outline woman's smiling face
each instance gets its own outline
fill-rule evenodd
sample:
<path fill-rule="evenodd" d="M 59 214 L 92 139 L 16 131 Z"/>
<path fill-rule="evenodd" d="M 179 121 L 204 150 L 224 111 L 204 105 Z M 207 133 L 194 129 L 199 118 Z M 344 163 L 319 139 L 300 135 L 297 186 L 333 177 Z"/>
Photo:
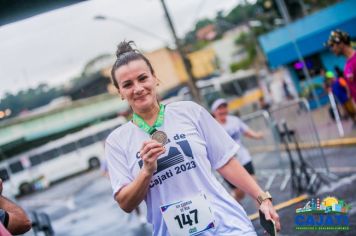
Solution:
<path fill-rule="evenodd" d="M 156 77 L 151 73 L 150 69 L 144 60 L 138 59 L 139 60 L 134 60 L 125 65 L 120 66 L 115 72 L 115 78 L 118 84 L 119 88 L 119 92 L 122 97 L 127 100 L 129 104 L 132 108 L 134 112 L 139 113 L 145 112 L 157 103 L 157 93 L 156 88 L 158 81 Z"/>

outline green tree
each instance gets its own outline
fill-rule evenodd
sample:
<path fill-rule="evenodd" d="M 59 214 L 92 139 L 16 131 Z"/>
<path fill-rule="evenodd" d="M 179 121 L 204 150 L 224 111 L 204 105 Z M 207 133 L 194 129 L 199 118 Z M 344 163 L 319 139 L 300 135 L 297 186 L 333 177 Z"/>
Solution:
<path fill-rule="evenodd" d="M 255 17 L 256 13 L 256 5 L 252 4 L 239 4 L 235 7 L 226 15 L 225 19 L 228 23 L 229 22 L 234 25 L 238 25 L 247 21 L 248 19 L 253 18 Z"/>
<path fill-rule="evenodd" d="M 195 25 L 195 32 L 206 26 L 210 24 L 213 24 L 214 22 L 214 20 L 207 18 L 203 18 L 205 19 L 198 20 L 196 24 Z"/>
<path fill-rule="evenodd" d="M 241 33 L 235 40 L 235 45 L 241 47 L 245 49 L 247 54 L 247 58 L 241 61 L 234 63 L 233 62 L 230 66 L 231 73 L 241 69 L 246 69 L 250 67 L 252 67 L 251 66 L 255 60 L 257 52 L 256 47 L 252 38 L 254 36 L 250 33 Z"/>
<path fill-rule="evenodd" d="M 22 90 L 14 94 L 9 93 L 5 93 L 4 97 L 0 101 L 0 110 L 10 109 L 12 113 L 7 119 L 18 115 L 20 112 L 33 109 L 48 104 L 52 100 L 62 95 L 63 94 L 62 89 L 52 88 L 47 85 L 42 83 L 35 88 L 31 88 L 26 90 Z"/>

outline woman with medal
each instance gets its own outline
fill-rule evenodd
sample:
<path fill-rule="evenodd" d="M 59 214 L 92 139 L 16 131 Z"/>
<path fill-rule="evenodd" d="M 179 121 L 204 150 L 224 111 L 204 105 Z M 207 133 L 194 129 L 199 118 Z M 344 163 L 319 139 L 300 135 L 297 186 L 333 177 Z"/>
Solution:
<path fill-rule="evenodd" d="M 106 154 L 110 179 L 114 198 L 125 212 L 131 212 L 144 200 L 147 206 L 147 221 L 153 225 L 153 235 L 161 236 L 190 235 L 218 236 L 247 235 L 256 235 L 254 228 L 243 209 L 229 194 L 213 175 L 212 168 L 216 170 L 226 179 L 246 192 L 259 201 L 261 210 L 265 215 L 267 220 L 272 219 L 279 231 L 280 225 L 278 216 L 272 205 L 272 198 L 268 193 L 263 191 L 234 157 L 239 147 L 205 109 L 196 103 L 188 101 L 175 102 L 165 105 L 158 103 L 156 88 L 159 82 L 151 64 L 145 56 L 131 47 L 132 42 L 120 42 L 116 55 L 117 57 L 112 69 L 112 75 L 113 83 L 118 90 L 120 96 L 128 102 L 134 113 L 132 120 L 113 131 L 106 140 Z"/>

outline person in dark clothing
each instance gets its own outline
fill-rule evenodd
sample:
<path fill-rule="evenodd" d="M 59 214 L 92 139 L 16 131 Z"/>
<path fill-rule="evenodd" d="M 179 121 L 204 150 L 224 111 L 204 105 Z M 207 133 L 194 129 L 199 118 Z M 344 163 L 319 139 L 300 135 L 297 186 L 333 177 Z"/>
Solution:
<path fill-rule="evenodd" d="M 337 101 L 341 104 L 343 108 L 345 113 L 353 120 L 354 124 L 356 124 L 356 114 L 355 110 L 346 81 L 342 76 L 342 71 L 341 73 L 336 70 L 336 72 L 339 76 L 335 77 L 333 73 L 329 71 L 326 73 L 326 77 L 331 80 L 330 86 L 331 90 L 335 97 Z"/>

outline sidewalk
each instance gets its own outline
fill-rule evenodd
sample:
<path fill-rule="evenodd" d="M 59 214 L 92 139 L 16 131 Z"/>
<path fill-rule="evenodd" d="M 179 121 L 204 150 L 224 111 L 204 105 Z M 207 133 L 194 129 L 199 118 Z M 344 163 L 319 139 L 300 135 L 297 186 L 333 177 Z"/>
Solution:
<path fill-rule="evenodd" d="M 356 127 L 353 127 L 352 121 L 350 119 L 348 120 L 342 120 L 342 125 L 344 132 L 344 137 L 340 137 L 338 131 L 336 122 L 330 118 L 329 111 L 328 112 L 329 107 L 328 106 L 324 106 L 324 107 L 311 111 L 316 127 L 318 131 L 319 135 L 321 141 L 330 140 L 334 140 L 353 137 L 356 137 Z"/>
<path fill-rule="evenodd" d="M 342 122 L 344 133 L 343 137 L 340 136 L 335 122 L 330 117 L 327 106 L 308 112 L 295 106 L 285 112 L 280 112 L 276 118 L 278 122 L 285 120 L 288 124 L 288 128 L 295 131 L 298 142 L 303 158 L 314 168 L 321 173 L 327 166 L 331 173 L 339 178 L 338 180 L 330 179 L 330 184 L 337 186 L 332 188 L 326 185 L 325 186 L 328 190 L 316 193 L 315 196 L 323 198 L 329 195 L 342 199 L 355 206 L 355 192 L 353 186 L 356 182 L 356 129 L 354 128 L 351 120 L 343 120 Z M 256 172 L 258 182 L 264 189 L 268 189 L 274 198 L 274 203 L 279 209 L 280 216 L 284 229 L 280 235 L 355 235 L 355 223 L 349 223 L 353 230 L 349 232 L 328 232 L 322 231 L 318 232 L 298 231 L 294 229 L 295 208 L 302 207 L 311 196 L 303 195 L 297 196 L 291 191 L 290 166 L 286 149 L 282 142 L 280 145 L 273 135 L 270 127 L 261 116 L 257 116 L 249 121 L 249 126 L 255 130 L 264 132 L 265 136 L 264 140 L 243 140 L 246 147 L 251 153 Z M 259 235 L 263 235 L 263 231 L 259 224 L 258 216 L 253 202 L 245 198 L 242 203 L 253 222 Z M 294 142 L 290 141 L 288 145 L 294 160 L 298 160 L 298 153 Z M 355 221 L 356 215 L 356 211 L 350 211 L 350 222 Z M 349 183 L 344 183 L 344 181 L 349 179 L 353 176 Z M 312 123 L 309 115 L 313 118 L 314 124 Z M 319 147 L 318 139 L 320 143 L 322 150 Z"/>
<path fill-rule="evenodd" d="M 309 112 L 302 112 L 299 114 L 298 110 L 292 109 L 290 113 L 282 114 L 277 118 L 278 122 L 285 119 L 289 127 L 296 131 L 298 141 L 300 149 L 318 149 L 319 147 L 326 148 L 332 148 L 356 146 L 356 127 L 354 127 L 351 120 L 342 120 L 342 128 L 344 135 L 341 136 L 336 122 L 329 116 L 328 106 L 323 107 Z M 248 121 L 253 123 L 247 123 L 252 129 L 264 132 L 265 136 L 263 141 L 244 139 L 243 143 L 248 150 L 253 154 L 265 152 L 273 152 L 276 148 L 276 140 L 271 131 L 270 127 L 266 125 L 261 115 L 256 117 Z M 284 150 L 285 146 L 281 144 L 278 150 Z M 291 143 L 290 147 L 293 151 L 296 148 Z M 313 122 L 310 121 L 312 117 Z"/>

